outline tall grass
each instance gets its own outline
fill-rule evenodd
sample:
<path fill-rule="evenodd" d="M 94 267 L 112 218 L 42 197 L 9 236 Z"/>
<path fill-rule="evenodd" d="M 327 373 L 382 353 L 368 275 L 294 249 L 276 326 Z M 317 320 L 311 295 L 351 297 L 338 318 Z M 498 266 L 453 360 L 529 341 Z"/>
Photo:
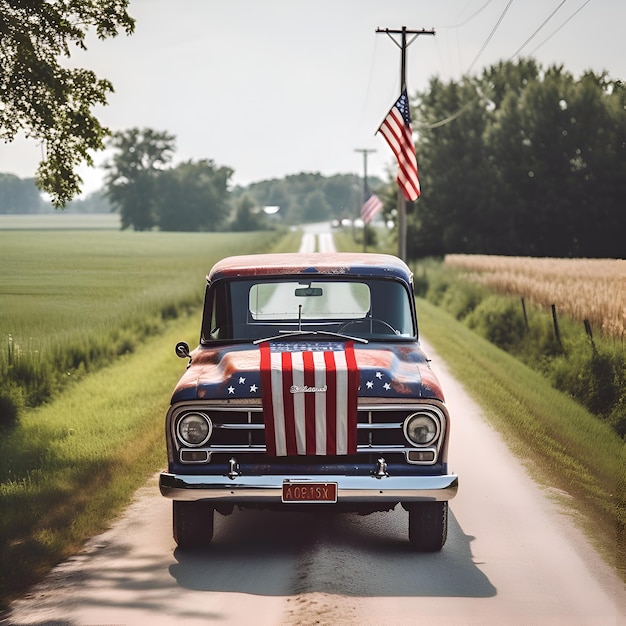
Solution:
<path fill-rule="evenodd" d="M 423 295 L 430 301 L 449 312 L 477 333 L 539 371 L 559 390 L 573 397 L 601 420 L 605 421 L 622 437 L 626 436 L 626 356 L 622 342 L 602 333 L 594 333 L 592 337 L 587 336 L 583 324 L 564 314 L 559 314 L 556 329 L 550 309 L 530 302 L 523 309 L 519 297 L 494 292 L 494 288 L 480 284 L 464 270 L 455 269 L 446 264 L 424 264 L 419 283 Z M 488 260 L 478 261 L 477 266 L 488 267 Z M 464 265 L 471 265 L 471 256 L 463 259 Z M 499 264 L 498 257 L 494 262 L 494 268 Z M 620 298 L 616 287 L 615 297 Z"/>
<path fill-rule="evenodd" d="M 445 262 L 446 267 L 463 270 L 467 279 L 480 283 L 502 293 L 524 297 L 542 306 L 556 305 L 559 311 L 581 322 L 586 319 L 608 336 L 624 339 L 626 330 L 626 260 L 610 259 L 576 259 L 509 257 L 490 255 L 454 255 L 446 255 Z"/>

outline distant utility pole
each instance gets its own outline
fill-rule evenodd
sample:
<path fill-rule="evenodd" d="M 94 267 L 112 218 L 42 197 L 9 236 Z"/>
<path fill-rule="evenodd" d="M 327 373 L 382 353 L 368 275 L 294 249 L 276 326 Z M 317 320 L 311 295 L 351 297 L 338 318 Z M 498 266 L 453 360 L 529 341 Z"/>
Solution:
<path fill-rule="evenodd" d="M 363 199 L 360 206 L 363 206 L 367 199 L 368 188 L 367 181 L 367 159 L 368 153 L 372 153 L 377 151 L 374 149 L 355 149 L 355 152 L 359 152 L 363 154 L 363 168 L 364 172 L 363 177 Z M 363 251 L 366 252 L 367 230 L 367 225 L 364 221 L 363 226 Z"/>
<path fill-rule="evenodd" d="M 385 28 L 386 29 L 377 28 L 375 33 L 386 33 L 390 38 L 401 50 L 400 93 L 406 88 L 406 48 L 420 35 L 435 35 L 435 29 L 408 30 L 404 25 L 400 30 Z M 406 201 L 400 189 L 398 189 L 397 202 L 398 224 L 398 255 L 401 259 L 406 260 L 406 234 L 407 230 L 406 219 Z M 401 35 L 400 44 L 392 35 Z M 407 35 L 413 35 L 413 37 L 407 43 Z"/>

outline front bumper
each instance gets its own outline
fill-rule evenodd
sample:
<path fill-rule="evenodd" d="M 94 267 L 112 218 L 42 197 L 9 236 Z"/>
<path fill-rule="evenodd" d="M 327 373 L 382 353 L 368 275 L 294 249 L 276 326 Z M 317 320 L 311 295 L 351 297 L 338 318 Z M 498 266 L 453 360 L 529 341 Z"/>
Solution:
<path fill-rule="evenodd" d="M 448 501 L 456 495 L 458 488 L 458 476 L 454 474 L 430 476 L 353 476 L 335 475 L 313 476 L 309 475 L 299 476 L 290 475 L 240 476 L 233 479 L 225 476 L 180 475 L 163 472 L 160 476 L 159 486 L 162 495 L 173 500 L 184 501 L 210 500 L 216 503 L 246 504 L 253 503 L 280 504 L 282 500 L 282 487 L 285 482 L 337 483 L 337 502 L 356 503 L 387 503 L 433 501 Z"/>

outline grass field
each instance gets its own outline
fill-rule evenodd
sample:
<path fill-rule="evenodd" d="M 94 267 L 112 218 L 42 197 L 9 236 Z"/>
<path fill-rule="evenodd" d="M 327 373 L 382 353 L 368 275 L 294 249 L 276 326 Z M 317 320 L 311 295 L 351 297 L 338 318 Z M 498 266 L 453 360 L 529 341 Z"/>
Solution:
<path fill-rule="evenodd" d="M 203 292 L 203 280 L 213 260 L 237 251 L 250 251 L 258 247 L 259 234 L 197 234 L 147 233 L 107 231 L 38 231 L 0 232 L 2 271 L 0 275 L 0 297 L 2 301 L 0 312 L 0 328 L 4 336 L 11 334 L 15 343 L 38 350 L 84 331 L 90 332 L 140 310 L 144 312 L 169 301 L 192 300 L 197 303 Z"/>
<path fill-rule="evenodd" d="M 6 230 L 0 232 L 0 415 L 49 400 L 68 380 L 110 362 L 122 354 L 133 351 L 144 337 L 160 332 L 163 322 L 199 305 L 204 293 L 204 278 L 214 261 L 225 256 L 267 249 L 285 233 L 172 233 L 95 230 Z"/>

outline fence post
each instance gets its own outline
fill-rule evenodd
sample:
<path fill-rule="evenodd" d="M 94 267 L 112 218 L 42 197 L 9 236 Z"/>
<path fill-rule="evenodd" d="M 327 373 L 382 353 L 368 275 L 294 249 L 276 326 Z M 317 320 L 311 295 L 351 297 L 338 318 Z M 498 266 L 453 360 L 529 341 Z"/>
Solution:
<path fill-rule="evenodd" d="M 529 327 L 528 321 L 527 312 L 525 304 L 525 300 L 524 297 L 521 297 L 521 302 L 523 313 L 526 331 L 528 331 Z"/>
<path fill-rule="evenodd" d="M 9 367 L 13 365 L 14 363 L 14 352 L 13 339 L 11 334 L 9 334 L 8 337 L 7 355 L 8 357 L 8 365 Z"/>
<path fill-rule="evenodd" d="M 558 322 L 555 303 L 551 305 L 553 323 L 555 335 L 558 344 L 562 349 L 562 346 Z"/>
<path fill-rule="evenodd" d="M 584 319 L 583 321 L 585 329 L 585 331 L 590 340 L 591 345 L 593 350 L 595 351 L 595 346 L 591 325 L 588 319 Z"/>

